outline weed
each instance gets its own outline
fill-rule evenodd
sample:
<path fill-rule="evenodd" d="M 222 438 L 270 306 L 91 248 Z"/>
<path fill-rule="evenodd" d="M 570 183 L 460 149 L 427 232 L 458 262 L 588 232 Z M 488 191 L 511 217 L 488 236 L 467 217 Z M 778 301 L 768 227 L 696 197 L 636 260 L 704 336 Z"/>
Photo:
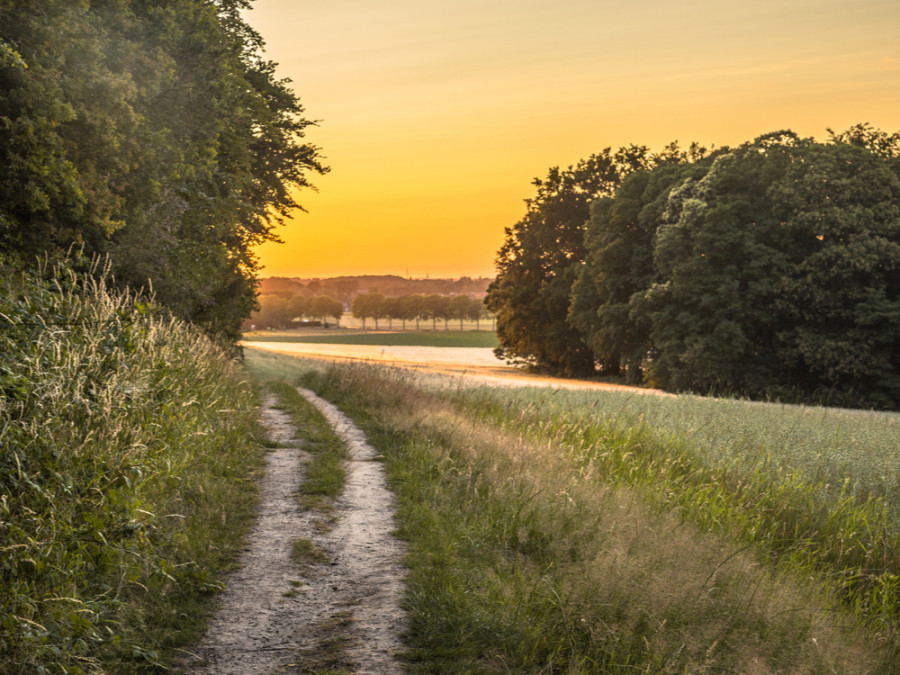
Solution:
<path fill-rule="evenodd" d="M 291 548 L 291 557 L 294 562 L 300 566 L 305 568 L 317 564 L 323 564 L 328 563 L 331 559 L 327 552 L 319 549 L 310 539 L 300 538 L 292 541 Z"/>
<path fill-rule="evenodd" d="M 304 470 L 304 479 L 298 491 L 298 501 L 304 509 L 329 513 L 333 508 L 333 502 L 342 492 L 346 479 L 345 463 L 347 458 L 346 448 L 318 410 L 301 396 L 294 387 L 282 381 L 274 381 L 267 384 L 277 395 L 284 410 L 289 413 L 296 428 L 301 431 L 304 439 L 304 447 L 312 456 L 312 461 L 306 464 Z"/>
<path fill-rule="evenodd" d="M 353 662 L 347 657 L 346 652 L 351 640 L 347 634 L 347 629 L 353 621 L 352 612 L 346 611 L 337 613 L 314 628 L 317 632 L 326 636 L 313 647 L 302 651 L 299 655 L 298 663 L 292 664 L 292 668 L 298 668 L 297 672 L 307 675 L 349 675 L 355 671 Z"/>

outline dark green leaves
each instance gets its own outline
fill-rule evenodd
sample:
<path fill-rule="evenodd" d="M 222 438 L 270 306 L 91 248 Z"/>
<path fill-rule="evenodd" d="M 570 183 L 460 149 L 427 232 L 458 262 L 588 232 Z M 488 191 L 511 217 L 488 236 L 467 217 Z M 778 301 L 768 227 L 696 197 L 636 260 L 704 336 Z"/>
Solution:
<path fill-rule="evenodd" d="M 153 286 L 159 300 L 185 318 L 203 324 L 216 333 L 233 337 L 254 304 L 256 263 L 251 247 L 275 237 L 274 227 L 296 207 L 296 188 L 309 187 L 308 172 L 325 172 L 316 147 L 302 141 L 310 122 L 288 82 L 275 78 L 275 65 L 261 58 L 262 39 L 241 18 L 247 3 L 192 0 L 87 3 L 52 0 L 9 0 L 0 9 L 0 160 L 6 170 L 0 176 L 0 246 L 28 260 L 67 249 L 71 244 L 84 245 L 88 253 L 109 253 L 118 281 L 134 287 Z"/>

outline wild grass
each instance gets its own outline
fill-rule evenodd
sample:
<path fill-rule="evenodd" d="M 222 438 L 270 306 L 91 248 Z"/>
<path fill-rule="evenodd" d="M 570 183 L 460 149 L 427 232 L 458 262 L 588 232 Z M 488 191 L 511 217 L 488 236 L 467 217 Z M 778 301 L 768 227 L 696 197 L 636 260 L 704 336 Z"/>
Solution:
<path fill-rule="evenodd" d="M 896 661 L 896 631 L 885 618 L 879 625 L 837 601 L 839 586 L 826 574 L 797 574 L 798 565 L 776 565 L 755 540 L 748 543 L 733 513 L 753 510 L 706 480 L 705 493 L 681 472 L 636 468 L 630 458 L 654 441 L 643 428 L 594 436 L 564 420 L 528 409 L 509 392 L 424 391 L 408 375 L 382 368 L 356 365 L 309 373 L 308 384 L 352 415 L 383 454 L 400 507 L 398 532 L 410 543 L 407 603 L 411 616 L 411 672 L 704 673 L 890 673 Z M 693 510 L 719 515 L 704 522 Z M 767 508 L 775 508 L 782 495 L 777 491 Z M 757 519 L 762 538 L 772 540 Z M 632 480 L 637 473 L 654 478 Z"/>
<path fill-rule="evenodd" d="M 691 397 L 664 398 L 607 393 L 459 391 L 461 392 L 456 400 L 473 413 L 544 442 L 566 446 L 575 460 L 592 465 L 607 481 L 641 488 L 658 508 L 677 508 L 701 528 L 731 533 L 780 564 L 825 577 L 862 619 L 884 623 L 888 632 L 896 632 L 900 618 L 900 418 L 891 415 Z"/>
<path fill-rule="evenodd" d="M 309 539 L 301 538 L 293 541 L 291 545 L 291 557 L 294 562 L 301 567 L 306 567 L 310 565 L 326 563 L 331 559 L 328 554 L 320 549 Z"/>
<path fill-rule="evenodd" d="M 333 509 L 333 503 L 342 493 L 346 480 L 346 470 L 347 450 L 323 416 L 297 392 L 296 388 L 283 381 L 273 380 L 266 384 L 277 396 L 281 406 L 291 417 L 293 423 L 302 435 L 304 443 L 303 448 L 313 457 L 304 467 L 304 478 L 298 490 L 298 501 L 304 509 L 330 513 Z M 250 369 L 254 368 L 251 362 Z"/>
<path fill-rule="evenodd" d="M 256 479 L 264 450 L 257 442 L 256 393 L 223 349 L 181 322 L 169 318 L 144 298 L 112 291 L 101 269 L 78 275 L 60 267 L 32 276 L 0 263 L 0 543 L 0 673 L 133 673 L 161 671 L 173 650 L 197 637 L 210 598 L 220 587 L 220 575 L 235 559 L 242 533 L 254 511 Z"/>
<path fill-rule="evenodd" d="M 260 331 L 244 333 L 243 339 L 248 341 L 344 344 L 363 345 L 396 346 L 458 347 L 495 348 L 498 344 L 496 332 L 483 330 L 410 332 L 393 332 L 389 331 L 369 332 L 320 331 L 304 330 L 302 331 Z"/>

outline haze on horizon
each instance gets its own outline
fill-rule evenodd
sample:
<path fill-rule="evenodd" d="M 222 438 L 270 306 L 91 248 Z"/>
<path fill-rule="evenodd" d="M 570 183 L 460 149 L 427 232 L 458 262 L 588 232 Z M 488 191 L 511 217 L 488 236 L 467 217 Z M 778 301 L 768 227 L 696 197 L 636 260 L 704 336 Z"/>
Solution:
<path fill-rule="evenodd" d="M 319 190 L 298 195 L 306 210 L 278 232 L 285 243 L 259 247 L 264 276 L 328 277 L 341 275 L 388 274 L 416 277 L 494 276 L 493 260 L 506 228 L 522 218 L 533 178 L 544 176 L 551 166 L 567 166 L 608 146 L 645 145 L 656 150 L 673 141 L 711 146 L 736 145 L 767 132 L 786 128 L 821 139 L 862 121 L 887 131 L 900 130 L 900 4 L 895 0 L 767 0 L 737 4 L 715 0 L 616 2 L 605 0 L 438 0 L 426 3 L 409 0 L 256 0 L 246 19 L 267 40 L 266 56 L 279 64 L 278 76 L 290 78 L 311 119 L 322 120 L 306 138 L 322 148 L 332 172 L 315 180 Z"/>

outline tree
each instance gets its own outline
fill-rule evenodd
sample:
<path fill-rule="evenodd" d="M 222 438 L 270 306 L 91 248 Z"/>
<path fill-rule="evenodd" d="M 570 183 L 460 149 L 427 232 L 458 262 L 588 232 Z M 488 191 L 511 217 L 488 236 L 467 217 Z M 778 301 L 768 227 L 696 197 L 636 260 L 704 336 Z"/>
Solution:
<path fill-rule="evenodd" d="M 890 161 L 854 143 L 817 143 L 789 132 L 775 132 L 717 157 L 704 176 L 687 180 L 671 191 L 655 237 L 654 262 L 657 280 L 633 304 L 632 313 L 650 321 L 654 358 L 649 368 L 652 379 L 664 388 L 745 393 L 756 396 L 774 394 L 830 395 L 840 402 L 888 407 L 900 405 L 900 180 Z"/>
<path fill-rule="evenodd" d="M 436 293 L 432 293 L 424 297 L 423 302 L 423 318 L 430 318 L 433 323 L 433 330 L 436 330 L 436 321 L 440 318 L 446 318 L 448 309 L 448 297 Z"/>
<path fill-rule="evenodd" d="M 296 316 L 291 305 L 291 301 L 279 295 L 262 295 L 259 299 L 259 308 L 250 316 L 250 322 L 259 329 L 272 328 L 286 328 L 291 326 L 292 319 Z"/>
<path fill-rule="evenodd" d="M 447 314 L 448 318 L 454 318 L 459 320 L 459 325 L 461 332 L 463 329 L 463 321 L 471 316 L 472 299 L 468 295 L 462 294 L 449 297 L 448 310 Z"/>
<path fill-rule="evenodd" d="M 310 299 L 303 295 L 298 294 L 288 298 L 288 305 L 291 315 L 291 319 L 303 318 L 303 317 L 311 315 L 310 308 Z"/>
<path fill-rule="evenodd" d="M 403 316 L 407 319 L 415 319 L 416 323 L 416 330 L 420 330 L 420 319 L 425 317 L 426 308 L 425 307 L 425 298 L 420 294 L 411 294 L 413 295 L 403 296 L 402 305 Z"/>
<path fill-rule="evenodd" d="M 329 296 L 315 296 L 308 301 L 306 312 L 308 316 L 312 316 L 321 320 L 324 327 L 328 327 L 327 320 L 329 317 L 334 318 L 337 324 L 343 314 L 344 308 L 343 303 Z"/>
<path fill-rule="evenodd" d="M 354 317 L 361 319 L 363 323 L 363 329 L 365 329 L 365 322 L 366 318 L 373 318 L 375 321 L 375 328 L 378 329 L 378 318 L 385 315 L 385 298 L 381 293 L 373 292 L 358 294 L 354 299 L 351 305 L 351 311 Z"/>
<path fill-rule="evenodd" d="M 635 172 L 625 178 L 613 197 L 602 197 L 592 202 L 585 236 L 586 256 L 585 263 L 579 270 L 573 287 L 568 321 L 584 334 L 586 342 L 604 374 L 619 375 L 623 370 L 629 382 L 638 383 L 642 381 L 647 358 L 652 350 L 650 335 L 651 323 L 645 313 L 639 311 L 640 293 L 646 291 L 657 278 L 653 255 L 656 232 L 667 204 L 670 191 L 685 181 L 700 177 L 708 170 L 709 160 L 688 164 L 665 163 L 654 169 Z"/>
<path fill-rule="evenodd" d="M 599 197 L 612 195 L 624 176 L 657 163 L 682 160 L 685 154 L 673 144 L 657 155 L 652 155 L 646 147 L 632 146 L 613 152 L 608 148 L 567 169 L 551 168 L 545 179 L 535 179 L 536 196 L 526 201 L 526 214 L 519 222 L 506 230 L 506 239 L 497 256 L 498 276 L 488 289 L 486 305 L 496 316 L 499 341 L 498 356 L 531 364 L 559 375 L 584 376 L 594 372 L 594 358 L 580 330 L 568 322 L 571 289 L 585 256 L 584 238 L 590 203 Z M 700 154 L 703 150 L 693 146 L 691 151 Z"/>
<path fill-rule="evenodd" d="M 326 172 L 316 147 L 302 141 L 310 123 L 288 82 L 274 78 L 275 65 L 262 57 L 263 40 L 243 21 L 244 0 L 145 0 L 131 3 L 42 0 L 8 0 L 0 6 L 0 157 L 5 169 L 0 176 L 0 246 L 30 261 L 40 254 L 60 255 L 72 244 L 83 246 L 88 254 L 108 254 L 119 283 L 135 287 L 152 286 L 158 300 L 179 315 L 225 337 L 235 339 L 242 317 L 248 316 L 255 303 L 257 262 L 251 250 L 262 241 L 276 240 L 275 227 L 297 207 L 296 189 L 309 187 L 308 174 Z"/>

